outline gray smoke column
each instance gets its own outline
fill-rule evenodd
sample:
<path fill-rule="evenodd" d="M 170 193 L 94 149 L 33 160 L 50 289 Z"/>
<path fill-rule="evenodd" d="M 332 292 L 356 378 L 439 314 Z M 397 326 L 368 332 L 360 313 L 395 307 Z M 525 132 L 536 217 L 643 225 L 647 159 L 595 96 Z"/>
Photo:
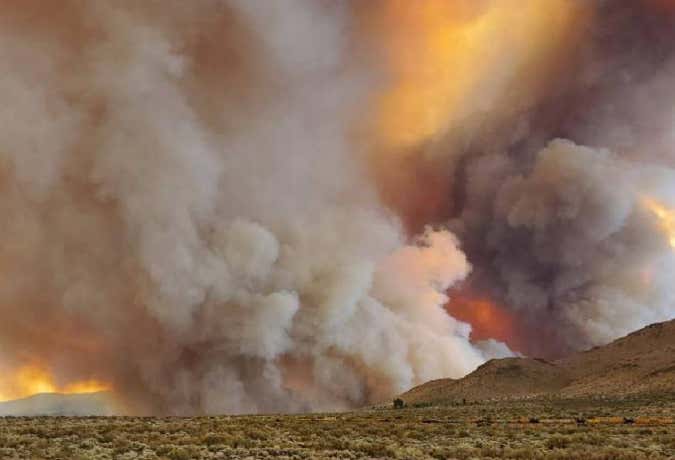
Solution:
<path fill-rule="evenodd" d="M 604 343 L 649 323 L 670 319 L 673 315 L 673 290 L 669 281 L 675 262 L 668 235 L 646 203 L 646 196 L 672 200 L 671 185 L 675 179 L 675 171 L 663 167 L 624 160 L 608 150 L 579 146 L 570 141 L 557 139 L 539 152 L 531 171 L 526 175 L 504 173 L 505 180 L 495 189 L 490 212 L 478 219 L 466 217 L 464 229 L 480 227 L 486 215 L 491 219 L 484 234 L 483 254 L 490 254 L 490 260 L 476 277 L 475 283 L 491 283 L 491 292 L 513 311 L 521 322 L 553 326 L 559 347 L 581 348 Z M 482 176 L 495 169 L 495 158 L 485 157 L 472 163 L 469 180 L 475 175 Z M 473 189 L 468 201 L 477 206 L 485 189 Z M 502 163 L 502 167 L 508 170 L 509 165 Z"/>
<path fill-rule="evenodd" d="M 474 345 L 467 340 L 471 328 L 444 313 L 448 287 L 465 278 L 471 268 L 455 237 L 447 230 L 428 228 L 411 242 L 394 216 L 380 204 L 357 143 L 350 141 L 360 102 L 373 89 L 370 73 L 349 57 L 351 11 L 341 3 L 306 1 L 238 1 L 61 2 L 58 7 L 35 0 L 5 1 L 0 29 L 0 89 L 4 98 L 0 113 L 0 204 L 4 225 L 0 248 L 3 283 L 0 292 L 0 365 L 7 376 L 29 362 L 49 371 L 59 383 L 93 379 L 109 383 L 131 413 L 178 414 L 304 410 L 346 408 L 377 401 L 433 378 L 463 375 L 494 354 L 510 353 L 496 342 Z"/>
<path fill-rule="evenodd" d="M 452 196 L 448 196 L 446 211 L 438 220 L 448 219 L 461 240 L 475 269 L 467 284 L 471 291 L 486 294 L 515 317 L 528 354 L 551 356 L 604 343 L 650 323 L 675 317 L 675 291 L 671 285 L 675 259 L 669 240 L 673 231 L 649 206 L 654 199 L 667 210 L 675 208 L 674 98 L 675 58 L 675 11 L 665 2 L 606 1 L 592 4 L 593 22 L 574 45 L 574 55 L 564 57 L 564 67 L 546 85 L 546 90 L 533 102 L 504 114 L 483 116 L 480 130 L 461 134 L 461 146 L 453 135 L 440 142 L 452 168 Z"/>

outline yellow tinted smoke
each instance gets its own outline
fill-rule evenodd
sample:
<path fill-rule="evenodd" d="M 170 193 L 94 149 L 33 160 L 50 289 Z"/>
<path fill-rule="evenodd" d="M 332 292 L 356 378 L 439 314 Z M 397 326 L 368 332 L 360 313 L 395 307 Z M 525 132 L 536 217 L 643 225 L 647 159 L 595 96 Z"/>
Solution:
<path fill-rule="evenodd" d="M 495 99 L 511 80 L 522 77 L 536 79 L 536 75 L 523 75 L 524 71 L 552 48 L 560 45 L 575 16 L 572 4 L 566 0 L 507 0 L 467 2 L 460 0 L 436 0 L 410 1 L 392 0 L 386 4 L 383 16 L 388 37 L 386 51 L 392 77 L 391 86 L 381 96 L 377 118 L 377 130 L 385 146 L 394 147 L 405 147 L 425 140 L 444 130 L 453 122 L 473 111 L 488 111 L 494 109 Z"/>
<path fill-rule="evenodd" d="M 675 211 L 666 207 L 655 199 L 647 197 L 643 199 L 645 205 L 657 218 L 668 240 L 671 247 L 675 249 Z"/>

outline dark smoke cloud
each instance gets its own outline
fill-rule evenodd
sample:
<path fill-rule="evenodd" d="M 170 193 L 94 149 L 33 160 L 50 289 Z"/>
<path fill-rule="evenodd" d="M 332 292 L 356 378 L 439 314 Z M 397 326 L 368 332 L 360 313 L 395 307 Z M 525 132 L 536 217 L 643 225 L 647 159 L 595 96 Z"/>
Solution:
<path fill-rule="evenodd" d="M 609 1 L 596 4 L 592 22 L 575 51 L 535 104 L 498 122 L 486 122 L 487 127 L 472 135 L 453 176 L 454 192 L 447 214 L 452 214 L 451 227 L 458 233 L 475 268 L 469 284 L 476 290 L 488 293 L 518 317 L 521 334 L 530 337 L 526 352 L 537 355 L 557 355 L 565 351 L 600 344 L 649 323 L 672 318 L 675 313 L 669 278 L 673 268 L 673 256 L 667 236 L 643 201 L 648 195 L 672 207 L 675 202 L 673 160 L 674 91 L 672 84 L 675 74 L 675 19 L 645 2 Z"/>

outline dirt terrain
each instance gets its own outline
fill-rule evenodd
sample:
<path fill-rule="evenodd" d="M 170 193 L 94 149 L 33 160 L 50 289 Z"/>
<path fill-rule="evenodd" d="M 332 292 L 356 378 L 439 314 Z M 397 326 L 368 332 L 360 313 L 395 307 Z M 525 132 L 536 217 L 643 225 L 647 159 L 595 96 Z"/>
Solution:
<path fill-rule="evenodd" d="M 628 399 L 620 400 L 561 399 L 550 401 L 509 401 L 462 404 L 423 408 L 385 409 L 329 414 L 178 418 L 68 417 L 0 418 L 0 459 L 158 459 L 185 460 L 198 458 L 213 459 L 277 458 L 294 459 L 377 459 L 388 458 L 411 459 L 571 459 L 609 460 L 670 459 L 675 457 L 675 399 Z"/>
<path fill-rule="evenodd" d="M 621 396 L 644 394 L 658 395 L 675 392 L 675 320 L 654 324 L 604 346 L 585 351 L 554 362 L 528 358 L 511 358 L 489 361 L 462 379 L 443 379 L 432 381 L 411 389 L 399 397 L 408 404 L 450 404 L 466 400 L 471 401 L 535 398 L 563 398 L 588 397 L 615 398 Z"/>

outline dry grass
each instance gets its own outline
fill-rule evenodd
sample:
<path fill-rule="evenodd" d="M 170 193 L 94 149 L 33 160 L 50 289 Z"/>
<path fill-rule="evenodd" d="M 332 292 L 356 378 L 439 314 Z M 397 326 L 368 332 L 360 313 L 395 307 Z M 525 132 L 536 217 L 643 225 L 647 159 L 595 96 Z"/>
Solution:
<path fill-rule="evenodd" d="M 384 409 L 335 414 L 177 418 L 0 418 L 0 459 L 169 459 L 178 460 L 198 458 L 277 458 L 300 459 L 343 458 L 357 459 L 368 458 L 505 459 L 662 459 L 675 458 L 675 395 L 616 401 L 598 400 L 566 400 L 503 402 L 420 408 Z M 632 424 L 624 424 L 624 417 L 635 420 Z"/>

